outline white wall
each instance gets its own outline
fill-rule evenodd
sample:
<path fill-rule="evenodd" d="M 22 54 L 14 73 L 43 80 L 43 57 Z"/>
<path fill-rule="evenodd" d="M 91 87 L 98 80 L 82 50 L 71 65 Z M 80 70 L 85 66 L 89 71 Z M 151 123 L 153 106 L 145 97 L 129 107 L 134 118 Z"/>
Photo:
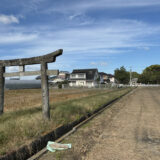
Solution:
<path fill-rule="evenodd" d="M 85 81 L 81 80 L 76 80 L 76 82 L 71 82 L 70 81 L 69 86 L 77 86 L 78 87 L 83 86 L 88 87 L 92 87 L 96 86 L 96 83 L 92 82 L 87 82 L 84 80 Z"/>
<path fill-rule="evenodd" d="M 115 78 L 113 76 L 111 79 L 110 77 L 110 82 L 114 83 L 115 82 Z"/>
<path fill-rule="evenodd" d="M 86 74 L 84 73 L 79 73 L 79 74 L 70 74 L 70 78 L 72 79 L 76 79 L 81 78 L 86 79 Z M 79 77 L 80 74 L 84 77 Z M 74 76 L 74 77 L 73 78 L 73 76 Z"/>

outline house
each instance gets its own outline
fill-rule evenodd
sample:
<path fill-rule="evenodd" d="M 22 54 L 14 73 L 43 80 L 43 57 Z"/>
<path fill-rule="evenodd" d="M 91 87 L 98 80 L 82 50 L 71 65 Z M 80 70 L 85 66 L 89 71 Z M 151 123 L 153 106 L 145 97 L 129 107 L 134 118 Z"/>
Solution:
<path fill-rule="evenodd" d="M 137 81 L 138 83 L 138 78 L 132 78 L 130 85 L 133 86 L 137 86 L 138 85 Z"/>
<path fill-rule="evenodd" d="M 64 82 L 65 80 L 69 80 L 69 75 L 70 75 L 68 71 L 60 71 L 58 75 L 59 76 L 56 76 L 50 77 L 49 82 L 52 83 Z"/>
<path fill-rule="evenodd" d="M 69 79 L 69 75 L 70 75 L 68 71 L 60 71 L 58 77 L 64 79 L 64 80 L 68 80 Z"/>
<path fill-rule="evenodd" d="M 65 79 L 58 76 L 53 76 L 55 77 L 51 77 L 49 80 L 50 83 L 56 83 L 65 81 Z"/>
<path fill-rule="evenodd" d="M 103 72 L 99 72 L 100 79 L 100 83 L 115 83 L 115 79 L 114 75 L 105 73 Z"/>
<path fill-rule="evenodd" d="M 79 86 L 90 87 L 94 87 L 98 84 L 99 78 L 98 69 L 75 69 L 77 70 L 72 70 L 74 71 L 70 74 L 70 78 L 69 82 L 70 81 L 69 85 L 72 87 L 72 86 L 81 87 Z"/>
<path fill-rule="evenodd" d="M 99 72 L 100 82 L 101 83 L 108 83 L 109 81 L 107 74 L 103 72 Z"/>
<path fill-rule="evenodd" d="M 110 74 L 107 74 L 108 78 L 110 81 L 110 83 L 115 83 L 116 81 L 114 75 Z"/>

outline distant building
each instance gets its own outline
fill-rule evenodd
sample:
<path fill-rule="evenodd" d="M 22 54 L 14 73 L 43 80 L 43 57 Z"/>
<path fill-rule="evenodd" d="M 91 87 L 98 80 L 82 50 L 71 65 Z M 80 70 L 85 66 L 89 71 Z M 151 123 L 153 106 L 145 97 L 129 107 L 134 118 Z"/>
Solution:
<path fill-rule="evenodd" d="M 98 84 L 99 78 L 98 69 L 76 69 L 70 74 L 70 78 L 69 82 L 70 81 L 69 85 L 71 86 L 75 86 L 80 87 L 80 86 L 89 87 L 94 87 Z"/>
<path fill-rule="evenodd" d="M 64 79 L 64 80 L 68 80 L 70 75 L 71 74 L 67 71 L 60 71 L 58 77 Z"/>
<path fill-rule="evenodd" d="M 135 86 L 138 85 L 137 81 L 138 83 L 138 78 L 132 78 L 131 83 L 131 85 Z"/>
<path fill-rule="evenodd" d="M 56 83 L 66 81 L 70 80 L 69 79 L 69 75 L 70 75 L 68 71 L 60 71 L 58 75 L 59 76 L 56 76 L 50 77 L 49 82 L 52 83 Z"/>
<path fill-rule="evenodd" d="M 99 72 L 100 82 L 101 83 L 108 83 L 108 78 L 107 74 L 103 72 Z"/>
<path fill-rule="evenodd" d="M 101 83 L 115 83 L 116 81 L 114 75 L 105 73 L 103 72 L 99 72 L 100 80 Z"/>
<path fill-rule="evenodd" d="M 53 76 L 55 77 L 51 77 L 49 80 L 50 83 L 56 83 L 65 81 L 65 79 L 58 76 Z"/>
<path fill-rule="evenodd" d="M 111 83 L 115 83 L 116 81 L 114 75 L 110 74 L 107 74 L 108 78 L 109 79 Z"/>

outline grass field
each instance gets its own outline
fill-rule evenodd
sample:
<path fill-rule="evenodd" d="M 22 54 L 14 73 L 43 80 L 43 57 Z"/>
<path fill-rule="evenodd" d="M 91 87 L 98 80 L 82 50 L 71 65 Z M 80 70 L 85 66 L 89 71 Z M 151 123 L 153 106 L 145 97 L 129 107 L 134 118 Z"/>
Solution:
<path fill-rule="evenodd" d="M 123 89 L 78 89 L 56 90 L 50 90 L 51 121 L 47 122 L 42 119 L 41 105 L 41 90 L 37 89 L 23 90 L 14 90 L 6 91 L 5 96 L 5 112 L 0 118 L 0 156 L 6 153 L 16 149 L 22 145 L 28 143 L 34 139 L 49 132 L 50 131 L 59 126 L 77 119 L 86 114 L 92 111 L 115 98 L 120 96 L 130 90 L 130 88 L 125 88 Z"/>

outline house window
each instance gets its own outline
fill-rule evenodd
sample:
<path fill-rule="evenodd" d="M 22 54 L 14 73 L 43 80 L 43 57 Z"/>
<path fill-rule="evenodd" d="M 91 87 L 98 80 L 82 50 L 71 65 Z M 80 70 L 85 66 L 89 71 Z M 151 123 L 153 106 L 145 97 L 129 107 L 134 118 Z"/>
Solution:
<path fill-rule="evenodd" d="M 78 78 L 85 78 L 85 75 L 83 74 L 78 74 Z"/>
<path fill-rule="evenodd" d="M 75 74 L 71 74 L 71 78 L 76 78 L 76 75 Z"/>

